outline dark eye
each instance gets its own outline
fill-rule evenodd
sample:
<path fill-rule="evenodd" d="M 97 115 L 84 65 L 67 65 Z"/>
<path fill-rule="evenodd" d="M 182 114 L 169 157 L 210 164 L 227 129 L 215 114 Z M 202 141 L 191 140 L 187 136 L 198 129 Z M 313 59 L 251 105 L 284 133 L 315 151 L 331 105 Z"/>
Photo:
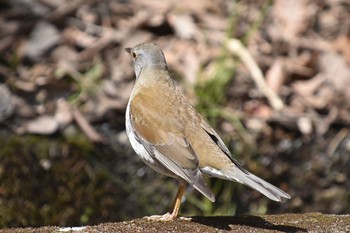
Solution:
<path fill-rule="evenodd" d="M 135 52 L 132 52 L 132 55 L 133 59 L 136 59 L 137 55 Z"/>

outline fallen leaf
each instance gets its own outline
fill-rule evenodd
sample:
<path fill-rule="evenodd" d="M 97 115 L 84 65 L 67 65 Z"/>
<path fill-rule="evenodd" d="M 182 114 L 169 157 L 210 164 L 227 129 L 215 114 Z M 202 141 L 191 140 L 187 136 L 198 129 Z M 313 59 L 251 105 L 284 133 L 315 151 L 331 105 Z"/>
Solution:
<path fill-rule="evenodd" d="M 319 88 L 321 84 L 323 84 L 326 80 L 325 76 L 321 74 L 319 74 L 308 80 L 297 81 L 292 84 L 292 88 L 293 88 L 295 92 L 303 96 L 312 95 L 313 95 L 315 91 Z"/>
<path fill-rule="evenodd" d="M 350 37 L 346 36 L 340 36 L 333 42 L 333 46 L 335 50 L 341 52 L 344 56 L 346 59 L 348 64 L 350 64 Z"/>
<path fill-rule="evenodd" d="M 305 116 L 298 118 L 296 124 L 297 122 L 297 125 L 301 133 L 303 133 L 305 135 L 310 135 L 312 132 L 313 128 L 312 124 L 312 120 L 308 117 Z"/>
<path fill-rule="evenodd" d="M 54 117 L 54 118 L 58 123 L 60 127 L 64 127 L 71 123 L 73 119 L 72 113 L 71 112 L 69 103 L 65 100 L 65 99 L 61 98 L 57 100 L 56 107 L 56 111 Z"/>
<path fill-rule="evenodd" d="M 86 48 L 90 46 L 94 43 L 96 42 L 97 38 L 91 35 L 76 28 L 72 27 L 69 27 L 63 31 L 63 38 L 68 42 L 74 45 L 79 46 L 83 48 Z"/>
<path fill-rule="evenodd" d="M 276 59 L 273 64 L 270 68 L 266 73 L 265 78 L 266 76 L 266 82 L 269 87 L 274 91 L 278 93 L 280 92 L 281 88 L 285 82 L 286 80 L 286 74 L 284 66 L 284 63 L 282 59 Z"/>
<path fill-rule="evenodd" d="M 30 36 L 29 40 L 26 43 L 23 49 L 23 55 L 35 61 L 39 60 L 42 55 L 59 42 L 60 36 L 59 32 L 54 25 L 49 23 L 46 21 L 39 21 L 36 25 Z"/>
<path fill-rule="evenodd" d="M 45 115 L 43 115 L 31 121 L 28 121 L 25 127 L 25 131 L 28 133 L 41 134 L 45 135 L 49 135 L 57 131 L 59 125 L 55 118 L 51 116 Z"/>
<path fill-rule="evenodd" d="M 302 97 L 308 104 L 310 106 L 317 109 L 322 109 L 324 108 L 332 102 L 334 89 L 333 87 L 328 85 L 323 85 L 327 82 L 325 76 L 320 73 L 314 77 L 309 80 L 303 81 L 299 81 L 295 82 L 292 86 L 293 90 L 298 94 L 302 96 Z"/>
<path fill-rule="evenodd" d="M 55 76 L 57 78 L 61 78 L 68 74 L 74 76 L 78 69 L 78 53 L 72 48 L 68 46 L 59 46 L 58 48 L 54 50 L 51 56 L 56 65 Z"/>
<path fill-rule="evenodd" d="M 293 38 L 304 32 L 310 23 L 310 19 L 313 15 L 315 13 L 315 9 L 310 6 L 310 0 L 275 0 L 273 7 L 273 12 L 274 18 L 277 23 L 282 34 L 284 38 Z"/>
<path fill-rule="evenodd" d="M 180 15 L 178 14 L 169 14 L 168 17 L 168 21 L 175 31 L 178 37 L 182 38 L 183 39 L 196 39 L 197 41 L 201 40 L 201 35 L 200 31 L 194 22 L 193 18 L 189 15 L 185 14 Z"/>
<path fill-rule="evenodd" d="M 350 100 L 350 94 L 349 90 L 350 84 L 350 67 L 348 63 L 346 61 L 345 57 L 340 54 L 335 52 L 329 51 L 330 52 L 323 53 L 320 57 L 320 67 L 329 83 L 333 84 L 333 85 L 337 91 L 339 91 L 345 95 L 349 102 Z"/>

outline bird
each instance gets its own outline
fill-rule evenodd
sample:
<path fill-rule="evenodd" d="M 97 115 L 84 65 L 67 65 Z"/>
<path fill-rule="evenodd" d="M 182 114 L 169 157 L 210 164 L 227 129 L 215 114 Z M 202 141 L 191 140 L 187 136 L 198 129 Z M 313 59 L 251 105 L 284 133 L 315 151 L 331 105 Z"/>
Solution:
<path fill-rule="evenodd" d="M 170 211 L 163 215 L 155 215 L 147 217 L 147 219 L 157 221 L 170 221 L 178 218 L 181 201 L 188 184 L 192 186 L 211 201 L 215 202 L 215 197 L 203 178 L 203 174 L 244 184 L 258 191 L 273 201 L 281 202 L 283 198 L 291 199 L 287 193 L 246 170 L 232 155 L 220 137 L 208 123 L 206 119 L 200 115 L 189 101 L 182 93 L 170 76 L 163 51 L 155 42 L 145 42 L 130 48 L 125 48 L 132 58 L 136 80 L 127 105 L 125 120 L 126 131 L 132 148 L 145 164 L 162 174 L 179 180 L 179 187 Z"/>

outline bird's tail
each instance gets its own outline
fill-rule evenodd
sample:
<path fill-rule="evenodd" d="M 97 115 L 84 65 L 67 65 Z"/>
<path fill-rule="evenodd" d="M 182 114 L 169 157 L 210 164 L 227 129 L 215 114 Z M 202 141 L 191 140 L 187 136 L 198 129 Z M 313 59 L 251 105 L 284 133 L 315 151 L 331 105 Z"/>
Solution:
<path fill-rule="evenodd" d="M 210 167 L 205 167 L 201 169 L 205 173 L 218 178 L 225 179 L 238 182 L 246 185 L 258 191 L 270 199 L 274 201 L 281 202 L 282 198 L 290 199 L 290 196 L 285 192 L 273 185 L 260 178 L 249 172 L 243 168 L 233 165 L 230 169 L 226 170 L 220 170 Z"/>
<path fill-rule="evenodd" d="M 229 176 L 227 177 L 244 184 L 258 191 L 270 199 L 277 202 L 281 202 L 281 198 L 283 198 L 290 199 L 291 197 L 285 192 L 273 185 L 247 171 L 243 171 L 239 169 L 236 168 L 233 176 Z"/>

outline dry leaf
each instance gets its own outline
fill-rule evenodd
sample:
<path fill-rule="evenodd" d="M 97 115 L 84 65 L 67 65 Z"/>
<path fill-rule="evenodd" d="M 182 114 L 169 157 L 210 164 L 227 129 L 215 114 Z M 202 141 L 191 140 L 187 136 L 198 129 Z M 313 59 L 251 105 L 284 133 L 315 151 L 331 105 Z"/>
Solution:
<path fill-rule="evenodd" d="M 266 73 L 266 82 L 269 87 L 274 91 L 278 93 L 280 92 L 281 88 L 285 82 L 286 80 L 286 74 L 284 66 L 284 63 L 282 59 L 277 59 Z"/>
<path fill-rule="evenodd" d="M 193 18 L 189 15 L 168 14 L 168 20 L 170 24 L 173 28 L 178 37 L 182 38 L 183 39 L 196 39 L 198 42 L 201 38 L 201 34 L 199 30 L 194 22 Z"/>
<path fill-rule="evenodd" d="M 331 86 L 327 85 L 322 85 L 325 83 L 326 79 L 324 75 L 320 74 L 306 81 L 301 81 L 295 82 L 292 86 L 295 92 L 301 95 L 308 104 L 314 108 L 318 109 L 322 109 L 324 108 L 331 103 L 333 96 L 334 89 Z"/>
<path fill-rule="evenodd" d="M 42 115 L 42 116 L 28 122 L 27 123 L 25 127 L 25 131 L 28 133 L 41 134 L 48 135 L 53 133 L 57 130 L 59 125 L 55 118 L 51 116 L 46 115 Z"/>
<path fill-rule="evenodd" d="M 77 29 L 78 28 L 71 27 L 69 27 L 63 31 L 63 36 L 66 41 L 74 45 L 79 46 L 83 48 L 86 48 L 90 46 L 94 43 L 96 42 L 97 38 L 87 33 Z"/>
<path fill-rule="evenodd" d="M 296 122 L 299 129 L 301 133 L 303 133 L 305 135 L 310 135 L 312 132 L 313 128 L 312 124 L 312 120 L 308 117 L 304 116 L 305 117 L 301 117 L 297 119 L 297 122 Z"/>
<path fill-rule="evenodd" d="M 46 21 L 39 21 L 36 25 L 30 36 L 29 40 L 27 41 L 26 42 L 24 49 L 23 54 L 33 60 L 38 60 L 47 50 L 51 48 L 59 42 L 60 36 L 59 32 L 54 25 L 51 24 Z"/>
<path fill-rule="evenodd" d="M 319 74 L 308 80 L 298 81 L 294 82 L 292 86 L 295 92 L 303 96 L 312 95 L 313 95 L 316 90 L 319 89 L 320 85 L 324 83 L 326 80 L 325 76 L 321 74 Z"/>
<path fill-rule="evenodd" d="M 71 123 L 73 119 L 72 113 L 71 112 L 69 103 L 64 99 L 63 98 L 59 98 L 61 99 L 57 100 L 57 106 L 54 118 L 58 123 L 60 127 L 64 127 Z"/>
<path fill-rule="evenodd" d="M 326 78 L 329 82 L 333 84 L 336 90 L 342 92 L 347 98 L 349 102 L 350 100 L 350 94 L 349 90 L 350 84 L 350 67 L 343 56 L 335 52 L 330 51 L 323 54 L 320 58 L 320 68 L 323 72 L 324 73 Z"/>
<path fill-rule="evenodd" d="M 281 31 L 284 38 L 292 38 L 297 36 L 306 30 L 309 23 L 309 19 L 313 14 L 315 10 L 309 6 L 309 0 L 276 0 L 273 6 L 273 10 L 274 18 L 278 23 Z"/>
<path fill-rule="evenodd" d="M 350 64 L 350 37 L 344 36 L 339 36 L 333 43 L 333 45 L 334 49 L 342 53 L 346 59 L 349 66 Z"/>

